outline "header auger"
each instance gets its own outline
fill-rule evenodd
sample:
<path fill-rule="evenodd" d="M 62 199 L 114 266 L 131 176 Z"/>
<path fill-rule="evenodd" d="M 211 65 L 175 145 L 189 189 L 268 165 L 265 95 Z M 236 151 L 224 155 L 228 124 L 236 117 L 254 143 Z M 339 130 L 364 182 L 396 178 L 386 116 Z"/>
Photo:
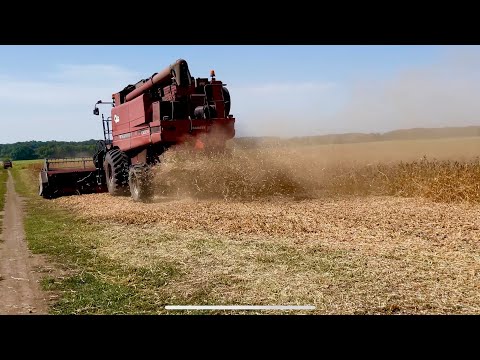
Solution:
<path fill-rule="evenodd" d="M 72 159 L 61 161 L 46 160 L 40 175 L 40 195 L 47 198 L 77 193 L 108 192 L 112 195 L 130 195 L 136 201 L 150 201 L 154 192 L 151 179 L 151 166 L 159 162 L 162 154 L 173 145 L 188 144 L 193 148 L 216 152 L 225 150 L 226 141 L 235 136 L 234 117 L 230 114 L 231 104 L 230 94 L 225 84 L 215 78 L 215 71 L 210 71 L 210 78 L 192 78 L 186 60 L 180 59 L 164 70 L 112 94 L 112 102 L 97 101 L 93 111 L 94 115 L 100 115 L 99 105 L 107 105 L 112 109 L 109 117 L 102 116 L 104 139 L 97 143 L 92 165 L 87 167 L 83 161 L 83 167 L 71 168 L 61 166 L 76 160 Z"/>

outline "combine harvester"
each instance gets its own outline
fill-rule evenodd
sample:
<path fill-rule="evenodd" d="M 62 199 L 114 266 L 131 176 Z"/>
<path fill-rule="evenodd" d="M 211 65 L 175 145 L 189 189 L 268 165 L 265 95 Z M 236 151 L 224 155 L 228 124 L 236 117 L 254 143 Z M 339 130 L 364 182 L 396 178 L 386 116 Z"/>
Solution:
<path fill-rule="evenodd" d="M 94 115 L 100 115 L 98 105 L 111 105 L 111 116 L 106 117 L 102 114 L 104 139 L 98 142 L 92 159 L 46 159 L 40 174 L 39 194 L 45 198 L 53 198 L 65 195 L 108 192 L 113 196 L 130 194 L 134 201 L 150 201 L 154 192 L 151 180 L 151 167 L 160 161 L 160 156 L 171 146 L 179 144 L 190 144 L 193 149 L 217 152 L 225 150 L 226 141 L 235 136 L 234 117 L 230 113 L 231 106 L 230 95 L 225 84 L 215 78 L 213 69 L 209 78 L 193 78 L 190 74 L 186 60 L 180 59 L 162 71 L 140 81 L 134 85 L 129 85 L 119 92 L 112 95 L 112 102 L 97 102 L 93 111 Z"/>

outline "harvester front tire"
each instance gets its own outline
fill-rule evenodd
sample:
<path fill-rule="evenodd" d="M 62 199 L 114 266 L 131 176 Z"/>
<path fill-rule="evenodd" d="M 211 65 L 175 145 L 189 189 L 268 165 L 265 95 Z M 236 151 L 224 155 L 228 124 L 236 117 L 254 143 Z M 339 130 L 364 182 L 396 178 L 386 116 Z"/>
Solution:
<path fill-rule="evenodd" d="M 46 185 L 41 184 L 39 190 L 39 195 L 43 197 L 45 199 L 53 199 L 54 197 L 54 196 L 50 191 L 48 184 Z"/>
<path fill-rule="evenodd" d="M 136 202 L 151 202 L 154 194 L 152 180 L 152 174 L 148 165 L 135 165 L 130 168 L 129 175 L 129 181 L 130 191 L 132 199 Z"/>
<path fill-rule="evenodd" d="M 108 190 L 110 194 L 115 196 L 128 195 L 128 174 L 129 158 L 125 153 L 118 149 L 114 149 L 107 152 L 104 162 L 104 167 L 107 186 Z"/>

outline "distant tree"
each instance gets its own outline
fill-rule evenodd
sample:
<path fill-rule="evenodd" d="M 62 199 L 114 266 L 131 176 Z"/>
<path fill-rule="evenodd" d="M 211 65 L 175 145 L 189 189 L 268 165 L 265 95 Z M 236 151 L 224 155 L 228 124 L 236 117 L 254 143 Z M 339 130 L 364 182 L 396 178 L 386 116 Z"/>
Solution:
<path fill-rule="evenodd" d="M 36 151 L 37 157 L 42 158 L 48 158 L 52 157 L 53 153 L 53 150 L 51 146 L 47 145 L 43 145 L 39 147 L 38 147 Z"/>
<path fill-rule="evenodd" d="M 11 156 L 13 160 L 28 160 L 35 159 L 36 155 L 34 150 L 31 146 L 25 145 L 19 145 L 21 146 L 16 146 L 11 153 Z"/>

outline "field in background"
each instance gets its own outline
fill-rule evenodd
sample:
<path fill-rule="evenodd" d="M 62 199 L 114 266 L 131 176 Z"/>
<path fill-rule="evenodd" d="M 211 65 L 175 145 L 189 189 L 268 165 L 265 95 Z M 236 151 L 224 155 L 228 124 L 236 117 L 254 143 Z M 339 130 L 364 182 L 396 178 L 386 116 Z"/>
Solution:
<path fill-rule="evenodd" d="M 359 162 L 363 163 L 401 161 L 413 161 L 425 157 L 432 159 L 445 160 L 461 160 L 470 159 L 480 155 L 480 136 L 472 137 L 456 137 L 436 139 L 424 139 L 377 141 L 337 144 L 311 144 L 308 138 L 298 138 L 294 142 L 265 139 L 255 143 L 247 143 L 241 146 L 243 142 L 241 140 L 238 148 L 248 149 L 257 147 L 264 148 L 271 148 L 296 149 L 303 153 L 310 152 L 314 158 L 321 158 L 325 163 L 334 162 Z"/>
<path fill-rule="evenodd" d="M 33 251 L 49 255 L 64 274 L 45 277 L 44 287 L 60 294 L 52 313 L 142 313 L 165 314 L 164 305 L 316 305 L 315 314 L 395 314 L 480 313 L 480 206 L 478 200 L 480 138 L 460 138 L 456 139 L 378 142 L 361 144 L 290 146 L 277 148 L 236 149 L 231 156 L 213 158 L 197 156 L 193 159 L 183 150 L 165 155 L 163 168 L 158 168 L 155 181 L 158 189 L 154 203 L 138 204 L 127 198 L 100 194 L 66 197 L 47 202 L 36 195 L 37 170 L 14 168 L 18 191 L 29 197 L 26 222 L 27 239 Z"/>

